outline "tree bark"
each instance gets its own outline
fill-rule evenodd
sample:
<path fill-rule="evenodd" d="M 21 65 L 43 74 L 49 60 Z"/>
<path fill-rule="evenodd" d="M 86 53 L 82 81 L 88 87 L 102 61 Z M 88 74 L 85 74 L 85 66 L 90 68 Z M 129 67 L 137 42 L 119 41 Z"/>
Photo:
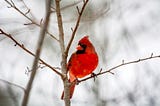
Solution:
<path fill-rule="evenodd" d="M 70 106 L 70 92 L 69 87 L 70 89 L 70 84 L 68 80 L 67 73 L 67 69 L 66 65 L 67 61 L 67 53 L 65 51 L 64 38 L 63 23 L 61 14 L 60 5 L 60 0 L 55 0 L 56 4 L 56 11 L 58 24 L 59 34 L 59 39 L 61 50 L 62 55 L 61 53 L 62 60 L 61 63 L 62 74 L 63 74 L 62 78 L 64 86 L 64 98 L 65 106 Z"/>

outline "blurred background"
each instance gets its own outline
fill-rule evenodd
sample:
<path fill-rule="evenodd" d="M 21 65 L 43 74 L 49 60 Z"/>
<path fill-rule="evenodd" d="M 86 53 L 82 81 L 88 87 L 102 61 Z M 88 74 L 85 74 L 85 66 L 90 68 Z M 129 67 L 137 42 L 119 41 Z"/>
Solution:
<path fill-rule="evenodd" d="M 77 33 L 69 52 L 69 57 L 75 50 L 75 48 L 79 39 L 85 35 L 89 35 L 91 40 L 96 48 L 99 56 L 99 65 L 95 72 L 98 73 L 101 68 L 105 71 L 106 70 L 122 63 L 122 59 L 125 62 L 135 60 L 142 58 L 149 57 L 152 52 L 154 56 L 160 54 L 160 11 L 160 0 L 94 0 L 90 0 L 84 13 Z M 157 58 L 134 64 L 127 65 L 114 70 L 113 69 L 114 75 L 108 73 L 100 76 L 95 80 L 91 79 L 79 84 L 76 88 L 73 98 L 71 101 L 73 106 L 160 106 L 160 59 Z M 12 41 L 4 35 L 0 35 L 0 106 L 20 106 L 24 92 L 23 88 L 25 88 L 29 79 L 31 66 L 34 58 L 26 52 L 20 48 Z M 30 21 L 16 10 L 10 7 L 5 0 L 0 0 L 0 29 L 2 29 L 6 32 L 11 34 L 17 41 L 33 52 L 35 52 L 36 43 L 39 36 L 40 28 L 34 24 L 30 24 Z M 29 101 L 29 106 L 63 106 L 64 104 L 60 97 L 63 89 L 63 85 L 60 77 L 51 70 L 46 67 L 39 69 L 34 82 Z M 80 9 L 83 4 L 83 0 L 61 0 L 61 4 L 64 28 L 65 36 L 65 43 L 67 44 L 72 32 L 71 28 L 74 28 L 78 15 L 76 7 L 77 5 Z M 29 10 L 31 11 L 26 15 L 39 24 L 40 20 L 44 18 L 45 7 L 44 0 L 12 0 L 18 9 L 25 13 Z M 60 67 L 61 57 L 59 43 L 48 35 L 47 34 L 43 48 L 41 59 L 42 59 L 54 67 Z M 55 4 L 53 0 L 53 9 L 50 22 L 49 32 L 58 38 L 58 31 L 55 10 L 54 11 Z M 12 84 L 11 83 L 17 84 L 16 86 Z"/>

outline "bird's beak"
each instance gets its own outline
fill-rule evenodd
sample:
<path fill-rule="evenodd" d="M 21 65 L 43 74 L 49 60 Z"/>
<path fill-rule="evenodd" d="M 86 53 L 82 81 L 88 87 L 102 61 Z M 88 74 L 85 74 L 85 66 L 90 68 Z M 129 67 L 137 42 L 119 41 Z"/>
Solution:
<path fill-rule="evenodd" d="M 83 50 L 83 47 L 79 45 L 75 48 L 78 50 Z"/>

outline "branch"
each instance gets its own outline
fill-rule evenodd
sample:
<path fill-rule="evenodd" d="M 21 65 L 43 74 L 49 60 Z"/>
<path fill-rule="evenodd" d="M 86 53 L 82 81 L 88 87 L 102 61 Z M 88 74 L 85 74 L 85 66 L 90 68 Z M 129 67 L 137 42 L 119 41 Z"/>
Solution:
<path fill-rule="evenodd" d="M 79 15 L 74 29 L 72 29 L 73 33 L 72 32 L 71 38 L 67 46 L 66 50 L 65 51 L 64 40 L 63 24 L 63 23 L 61 15 L 60 2 L 60 0 L 55 0 L 56 4 L 56 11 L 58 24 L 59 32 L 59 38 L 60 44 L 62 55 L 62 63 L 61 61 L 62 73 L 65 75 L 62 78 L 64 86 L 64 98 L 65 106 L 70 106 L 70 89 L 69 89 L 71 84 L 70 83 L 68 80 L 67 73 L 68 69 L 67 71 L 66 65 L 68 53 L 70 47 L 74 38 L 76 32 L 78 28 L 82 14 L 89 0 L 83 0 L 84 3 L 82 7 L 81 12 L 77 6 L 77 10 Z"/>
<path fill-rule="evenodd" d="M 23 90 L 25 93 L 25 88 L 24 88 L 21 86 L 10 82 L 2 79 L 0 79 L 0 81 L 8 84 L 19 88 Z"/>
<path fill-rule="evenodd" d="M 59 41 L 61 49 L 62 60 L 61 63 L 61 67 L 63 75 L 62 80 L 63 80 L 64 90 L 64 98 L 65 106 L 70 106 L 70 84 L 68 80 L 67 73 L 67 66 L 66 68 L 67 64 L 66 66 L 67 60 L 67 55 L 65 51 L 64 38 L 63 23 L 61 14 L 60 5 L 60 0 L 55 0 L 56 6 L 56 14 L 58 23 L 59 35 Z"/>
<path fill-rule="evenodd" d="M 93 76 L 88 77 L 78 81 L 78 83 L 85 81 L 92 78 L 96 78 L 94 77 L 97 76 L 95 77 L 108 73 L 114 74 L 112 71 L 120 67 L 131 64 L 137 63 L 148 60 L 156 58 L 160 58 L 160 55 L 155 55 L 154 57 L 152 52 L 151 56 L 144 58 L 142 58 L 140 59 L 127 62 L 123 62 L 125 61 L 123 59 L 122 63 L 109 69 L 105 71 L 99 70 L 101 71 L 97 74 L 96 74 Z"/>
<path fill-rule="evenodd" d="M 65 6 L 59 9 L 61 10 L 61 11 L 71 7 L 76 5 L 80 3 L 81 2 L 83 1 L 80 0 L 78 1 L 77 1 L 71 4 Z M 55 13 L 56 11 L 57 10 L 53 7 L 51 7 L 51 13 Z"/>
<path fill-rule="evenodd" d="M 79 15 L 74 29 L 71 30 L 73 31 L 70 39 L 70 40 L 68 44 L 65 52 L 66 52 L 67 55 L 69 51 L 69 50 L 74 38 L 78 28 L 82 15 L 83 12 L 89 0 L 83 0 L 84 2 L 82 3 L 84 3 L 82 7 L 81 12 L 77 6 L 77 10 Z"/>
<path fill-rule="evenodd" d="M 28 49 L 22 44 L 19 43 L 16 39 L 11 36 L 11 34 L 8 34 L 1 29 L 0 30 L 0 34 L 2 34 L 6 36 L 12 40 L 15 44 L 15 46 L 19 46 L 21 48 L 26 52 L 31 55 L 35 57 L 35 54 Z M 39 62 L 40 60 L 41 64 L 43 64 L 48 67 L 53 71 L 59 75 L 62 76 L 62 74 L 53 67 L 41 59 L 39 57 Z"/>
<path fill-rule="evenodd" d="M 47 33 L 45 33 L 48 27 L 49 22 L 50 18 L 50 12 L 51 4 L 51 0 L 47 0 L 46 3 L 46 11 L 44 23 L 40 33 L 40 36 L 38 41 L 36 53 L 32 68 L 31 75 L 29 81 L 27 85 L 26 92 L 24 95 L 23 101 L 22 102 L 22 106 L 26 106 L 28 105 L 28 101 L 29 99 L 30 93 L 33 83 L 37 70 L 39 58 L 41 53 L 42 47 L 44 41 L 45 35 Z"/>
<path fill-rule="evenodd" d="M 33 24 L 41 28 L 42 28 L 41 22 L 39 23 L 38 23 L 26 15 L 30 12 L 30 9 L 26 8 L 29 10 L 25 13 L 24 13 L 18 8 L 16 6 L 12 0 L 9 1 L 7 0 L 4 1 L 9 4 L 10 7 L 7 8 L 13 8 L 26 18 L 32 23 L 26 24 L 23 25 L 29 25 Z M 46 31 L 48 35 L 49 35 L 54 39 L 59 42 L 59 40 L 47 30 Z M 22 1 L 23 3 L 25 2 L 23 1 Z M 26 5 L 25 4 L 25 6 L 26 6 Z"/>

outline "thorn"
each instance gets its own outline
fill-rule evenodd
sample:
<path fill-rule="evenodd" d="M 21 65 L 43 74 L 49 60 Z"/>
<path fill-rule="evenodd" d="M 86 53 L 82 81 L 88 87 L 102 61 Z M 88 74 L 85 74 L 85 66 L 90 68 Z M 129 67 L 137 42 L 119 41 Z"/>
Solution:
<path fill-rule="evenodd" d="M 113 75 L 114 75 L 114 73 L 110 71 L 108 72 Z"/>
<path fill-rule="evenodd" d="M 94 83 L 97 76 L 97 74 L 93 73 L 91 73 L 91 77 L 95 78 L 94 79 Z"/>
<path fill-rule="evenodd" d="M 99 72 L 100 74 L 102 71 L 102 67 Z"/>
<path fill-rule="evenodd" d="M 24 24 L 22 25 L 28 25 L 28 23 Z"/>
<path fill-rule="evenodd" d="M 14 46 L 17 46 L 17 44 L 16 42 Z"/>
<path fill-rule="evenodd" d="M 80 11 L 78 6 L 76 6 L 78 13 L 79 15 L 80 13 Z"/>
<path fill-rule="evenodd" d="M 153 53 L 151 53 L 151 59 L 153 57 Z"/>
<path fill-rule="evenodd" d="M 30 11 L 30 9 L 28 9 L 28 11 L 24 14 L 27 15 Z"/>
<path fill-rule="evenodd" d="M 124 60 L 122 60 L 122 64 L 124 64 Z"/>
<path fill-rule="evenodd" d="M 24 47 L 23 43 L 22 45 L 21 45 L 23 49 Z"/>
<path fill-rule="evenodd" d="M 40 26 L 41 26 L 43 22 L 43 18 L 41 18 L 40 22 Z"/>
<path fill-rule="evenodd" d="M 71 30 L 73 33 L 73 28 L 71 26 Z"/>
<path fill-rule="evenodd" d="M 23 24 L 26 25 L 32 25 L 34 23 L 25 23 L 27 24 Z"/>

